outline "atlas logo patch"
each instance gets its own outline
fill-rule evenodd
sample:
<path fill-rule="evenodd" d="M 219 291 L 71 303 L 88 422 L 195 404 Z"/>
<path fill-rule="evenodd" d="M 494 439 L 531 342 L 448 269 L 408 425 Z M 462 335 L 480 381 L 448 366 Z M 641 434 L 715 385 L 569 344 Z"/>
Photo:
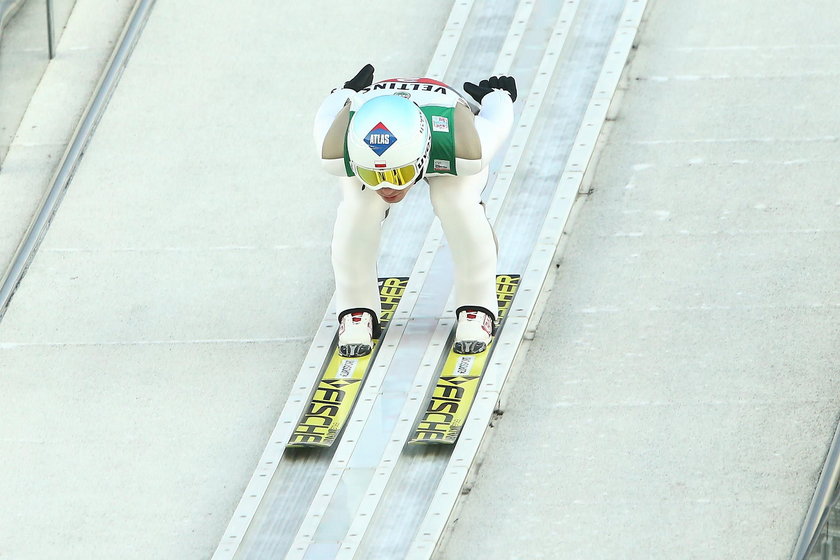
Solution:
<path fill-rule="evenodd" d="M 385 125 L 380 122 L 365 136 L 364 141 L 371 149 L 375 153 L 380 156 L 398 140 Z"/>

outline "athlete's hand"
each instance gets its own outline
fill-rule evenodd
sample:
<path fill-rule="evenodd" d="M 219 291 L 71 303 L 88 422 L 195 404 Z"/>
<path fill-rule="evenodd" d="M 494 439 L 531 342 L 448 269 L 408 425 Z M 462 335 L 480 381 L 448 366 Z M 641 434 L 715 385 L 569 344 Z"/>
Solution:
<path fill-rule="evenodd" d="M 464 82 L 464 91 L 470 95 L 480 104 L 484 96 L 495 90 L 502 90 L 506 92 L 510 95 L 512 101 L 516 101 L 517 95 L 516 86 L 514 77 L 509 76 L 494 76 L 487 79 L 481 80 L 478 85 L 468 82 Z"/>
<path fill-rule="evenodd" d="M 374 68 L 371 64 L 366 64 L 355 76 L 344 84 L 343 88 L 351 89 L 357 92 L 371 85 L 373 80 Z"/>

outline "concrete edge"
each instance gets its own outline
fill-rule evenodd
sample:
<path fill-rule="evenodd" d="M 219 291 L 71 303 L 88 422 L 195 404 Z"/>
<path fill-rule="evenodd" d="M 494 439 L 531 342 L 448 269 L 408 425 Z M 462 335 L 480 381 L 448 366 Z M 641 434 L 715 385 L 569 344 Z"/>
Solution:
<path fill-rule="evenodd" d="M 82 69 L 84 74 L 97 76 L 93 87 L 75 98 L 74 102 L 80 116 L 75 122 L 67 121 L 69 132 L 63 145 L 57 165 L 48 168 L 40 166 L 20 179 L 24 182 L 34 182 L 44 186 L 38 201 L 34 201 L 34 211 L 27 223 L 16 224 L 21 233 L 19 243 L 9 256 L 0 255 L 6 262 L 0 271 L 0 322 L 3 317 L 17 288 L 23 277 L 50 223 L 89 139 L 109 99 L 113 88 L 105 88 L 105 81 L 112 80 L 115 87 L 123 67 L 114 68 L 114 63 L 138 8 L 145 0 L 133 0 L 130 12 L 125 22 L 121 25 L 117 40 L 103 64 L 99 59 L 92 59 L 85 62 Z M 19 125 L 19 130 L 25 127 L 28 118 L 34 118 L 31 113 L 41 110 L 35 100 L 47 95 L 44 91 L 48 73 L 60 71 L 54 67 L 48 66 Z M 26 139 L 20 140 L 16 133 L 3 166 L 8 168 L 15 147 L 20 142 L 26 143 Z M 69 120 L 77 111 L 63 111 Z M 101 110 L 96 109 L 97 102 L 102 105 Z"/>
<path fill-rule="evenodd" d="M 0 39 L 2 39 L 2 32 L 8 22 L 17 12 L 25 0 L 0 0 Z"/>

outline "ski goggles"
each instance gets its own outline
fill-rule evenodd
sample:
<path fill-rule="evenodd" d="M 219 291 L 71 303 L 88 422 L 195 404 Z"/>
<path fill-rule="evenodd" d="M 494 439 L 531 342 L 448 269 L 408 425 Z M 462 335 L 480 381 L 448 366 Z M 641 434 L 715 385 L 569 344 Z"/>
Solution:
<path fill-rule="evenodd" d="M 402 190 L 413 184 L 420 174 L 420 169 L 418 163 L 412 163 L 400 167 L 384 170 L 365 168 L 353 165 L 353 169 L 358 178 L 368 187 L 373 190 L 378 190 L 382 188 L 392 188 L 398 190 Z"/>

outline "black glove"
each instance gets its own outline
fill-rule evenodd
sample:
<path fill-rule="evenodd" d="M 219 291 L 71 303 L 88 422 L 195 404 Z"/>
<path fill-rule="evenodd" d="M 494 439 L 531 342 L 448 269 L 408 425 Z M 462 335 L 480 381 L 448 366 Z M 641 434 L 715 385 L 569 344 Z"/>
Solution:
<path fill-rule="evenodd" d="M 373 80 L 374 68 L 371 64 L 367 64 L 351 79 L 344 83 L 344 88 L 351 89 L 357 92 L 371 85 Z"/>
<path fill-rule="evenodd" d="M 516 86 L 514 77 L 509 76 L 493 76 L 488 79 L 482 80 L 478 85 L 468 82 L 464 82 L 464 91 L 470 95 L 480 104 L 484 96 L 493 91 L 500 89 L 506 91 L 510 96 L 512 101 L 516 101 L 517 95 Z"/>

